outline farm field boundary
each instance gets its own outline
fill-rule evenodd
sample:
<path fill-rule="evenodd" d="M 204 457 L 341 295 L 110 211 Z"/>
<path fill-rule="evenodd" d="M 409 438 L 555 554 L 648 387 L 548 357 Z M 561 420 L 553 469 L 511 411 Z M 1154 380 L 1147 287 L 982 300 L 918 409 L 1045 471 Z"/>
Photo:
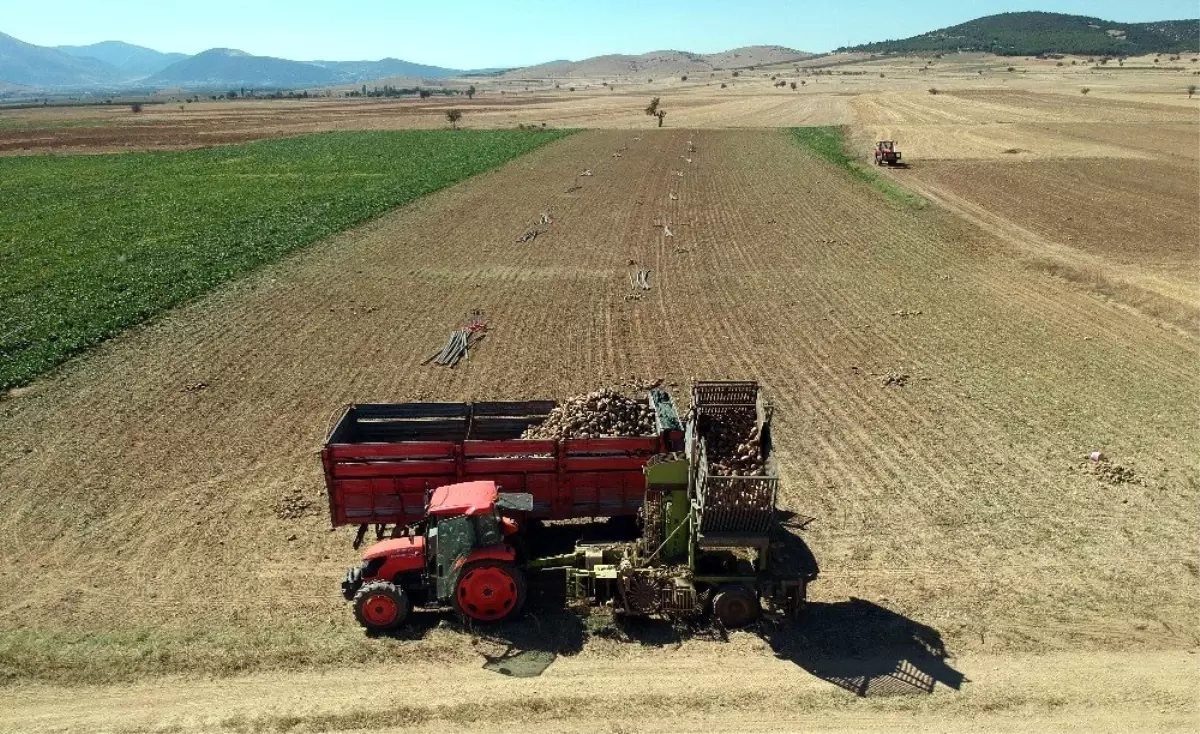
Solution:
<path fill-rule="evenodd" d="M 570 132 L 427 130 L 423 131 L 330 133 L 195 151 L 54 157 L 22 156 L 0 159 L 0 256 L 0 389 L 23 385 L 77 353 L 125 329 L 308 244 L 376 216 L 389 209 L 499 165 Z"/>
<path fill-rule="evenodd" d="M 791 128 L 791 132 L 794 140 L 802 146 L 827 161 L 847 171 L 855 179 L 866 182 L 886 196 L 889 200 L 906 207 L 917 209 L 924 207 L 927 202 L 919 196 L 905 189 L 891 180 L 860 164 L 847 150 L 845 130 L 839 127 L 827 126 Z"/>

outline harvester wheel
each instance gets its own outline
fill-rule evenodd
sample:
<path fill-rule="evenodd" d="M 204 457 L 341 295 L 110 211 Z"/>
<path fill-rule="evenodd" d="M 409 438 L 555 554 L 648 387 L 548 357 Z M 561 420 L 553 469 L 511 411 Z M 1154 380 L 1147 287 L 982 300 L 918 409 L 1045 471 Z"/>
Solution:
<path fill-rule="evenodd" d="M 500 622 L 516 616 L 520 611 L 526 599 L 526 584 L 523 574 L 511 563 L 493 560 L 482 560 L 467 564 L 460 571 L 455 587 L 453 605 L 457 613 L 467 622 L 488 623 Z"/>
<path fill-rule="evenodd" d="M 400 627 L 406 620 L 411 608 L 410 600 L 403 589 L 387 581 L 377 580 L 366 583 L 359 589 L 354 598 L 354 610 L 356 618 L 364 628 L 373 633 L 385 633 Z"/>
<path fill-rule="evenodd" d="M 723 626 L 730 629 L 743 627 L 757 621 L 761 612 L 761 608 L 757 595 L 752 592 L 744 586 L 728 586 L 720 589 L 713 600 L 713 609 L 714 613 Z"/>

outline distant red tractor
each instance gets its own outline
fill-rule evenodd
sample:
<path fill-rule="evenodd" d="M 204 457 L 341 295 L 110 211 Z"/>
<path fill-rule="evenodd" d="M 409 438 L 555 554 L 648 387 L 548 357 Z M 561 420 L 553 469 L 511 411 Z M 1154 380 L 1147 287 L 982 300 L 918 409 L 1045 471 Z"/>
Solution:
<path fill-rule="evenodd" d="M 895 166 L 900 164 L 902 156 L 901 152 L 896 149 L 895 142 L 890 140 L 878 141 L 874 154 L 875 165 L 880 165 Z"/>
<path fill-rule="evenodd" d="M 343 596 L 354 604 L 354 614 L 362 626 L 375 633 L 389 632 L 403 625 L 414 605 L 428 609 L 452 608 L 467 622 L 499 622 L 517 615 L 526 600 L 526 582 L 518 563 L 516 547 L 509 542 L 519 529 L 515 520 L 499 515 L 501 507 L 519 511 L 530 510 L 531 495 L 499 493 L 493 481 L 475 481 L 440 487 L 430 495 L 425 522 L 411 527 L 408 535 L 379 541 L 365 551 L 362 564 L 349 570 L 342 584 Z"/>

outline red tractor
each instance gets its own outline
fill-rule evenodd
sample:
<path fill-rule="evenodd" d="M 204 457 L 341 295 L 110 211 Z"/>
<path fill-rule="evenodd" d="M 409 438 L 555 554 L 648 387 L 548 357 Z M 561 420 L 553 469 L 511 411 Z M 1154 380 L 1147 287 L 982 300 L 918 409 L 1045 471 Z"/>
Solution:
<path fill-rule="evenodd" d="M 900 164 L 902 155 L 900 151 L 896 150 L 894 141 L 889 140 L 877 141 L 877 146 L 874 152 L 875 165 L 880 165 L 895 166 Z"/>
<path fill-rule="evenodd" d="M 348 570 L 342 584 L 343 597 L 353 602 L 356 619 L 370 632 L 384 633 L 402 626 L 413 607 L 432 609 L 453 608 L 465 621 L 486 623 L 503 621 L 518 614 L 526 598 L 526 585 L 512 541 L 519 527 L 514 519 L 500 516 L 500 508 L 524 511 L 531 510 L 531 495 L 499 493 L 493 481 L 475 481 L 440 487 L 429 496 L 425 521 L 408 527 L 404 536 L 379 541 L 365 551 L 361 565 Z"/>

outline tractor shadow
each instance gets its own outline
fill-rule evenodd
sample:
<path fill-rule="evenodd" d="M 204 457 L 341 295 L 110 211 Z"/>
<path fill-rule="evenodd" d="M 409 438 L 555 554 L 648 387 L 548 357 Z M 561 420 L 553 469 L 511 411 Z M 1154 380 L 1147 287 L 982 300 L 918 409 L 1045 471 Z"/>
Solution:
<path fill-rule="evenodd" d="M 524 613 L 516 619 L 497 625 L 475 626 L 453 621 L 474 638 L 477 649 L 484 658 L 483 669 L 510 677 L 535 677 L 540 675 L 561 656 L 574 656 L 582 650 L 588 635 L 586 619 L 566 606 L 565 589 L 540 575 L 534 574 L 527 577 L 528 595 Z"/>
<path fill-rule="evenodd" d="M 582 650 L 587 634 L 584 621 L 579 615 L 566 611 L 542 612 L 533 609 L 518 619 L 496 627 L 472 629 L 481 647 L 504 648 L 498 655 L 479 649 L 485 660 L 483 668 L 505 676 L 522 678 L 539 676 L 561 656 L 573 656 Z"/>
<path fill-rule="evenodd" d="M 947 663 L 949 654 L 937 630 L 867 600 L 851 598 L 846 601 L 831 603 L 810 602 L 805 618 L 797 623 L 768 620 L 761 623 L 759 633 L 778 657 L 789 661 L 815 676 L 862 697 L 931 694 L 939 684 L 958 691 L 967 678 Z"/>

